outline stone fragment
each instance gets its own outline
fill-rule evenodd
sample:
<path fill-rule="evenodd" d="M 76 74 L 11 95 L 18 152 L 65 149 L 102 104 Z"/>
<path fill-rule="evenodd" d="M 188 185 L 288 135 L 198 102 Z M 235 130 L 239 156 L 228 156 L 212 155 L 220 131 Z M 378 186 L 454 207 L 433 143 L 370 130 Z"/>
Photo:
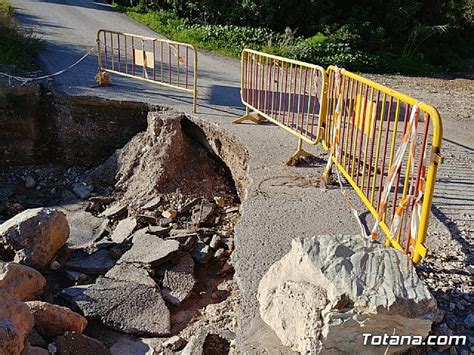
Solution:
<path fill-rule="evenodd" d="M 89 337 L 77 332 L 68 332 L 63 335 L 56 338 L 55 341 L 57 348 L 57 355 L 83 355 L 87 354 L 94 355 L 111 355 L 111 352 L 99 341 L 95 339 Z"/>
<path fill-rule="evenodd" d="M 19 355 L 25 347 L 27 337 L 33 326 L 33 317 L 27 305 L 4 292 L 0 292 L 0 354 Z"/>
<path fill-rule="evenodd" d="M 212 249 L 217 249 L 220 245 L 221 241 L 221 237 L 219 235 L 215 234 L 212 238 L 209 245 Z"/>
<path fill-rule="evenodd" d="M 178 211 L 179 214 L 183 214 L 188 213 L 191 209 L 193 207 L 198 203 L 200 202 L 201 198 L 196 198 L 188 202 L 179 208 Z"/>
<path fill-rule="evenodd" d="M 113 329 L 127 333 L 139 335 L 147 335 L 164 336 L 170 333 L 170 313 L 161 295 L 159 288 L 153 288 L 145 285 L 132 282 L 123 282 L 99 277 L 95 284 L 89 285 L 75 286 L 63 289 L 60 295 L 63 300 L 75 309 L 79 309 L 85 317 L 91 317 L 100 319 L 102 323 Z"/>
<path fill-rule="evenodd" d="M 23 211 L 0 226 L 0 244 L 9 245 L 16 253 L 15 260 L 23 263 L 29 266 L 42 269 L 47 267 L 56 253 L 65 243 L 69 236 L 69 226 L 64 213 L 53 209 L 45 208 L 37 208 Z"/>
<path fill-rule="evenodd" d="M 170 209 L 162 212 L 162 217 L 168 219 L 172 219 L 176 218 L 177 214 L 177 211 L 172 209 Z"/>
<path fill-rule="evenodd" d="M 34 326 L 37 331 L 44 336 L 56 336 L 64 334 L 67 331 L 73 331 L 82 332 L 87 325 L 87 320 L 82 316 L 74 312 L 68 308 L 40 301 L 31 301 L 26 303 L 32 312 L 34 319 Z"/>
<path fill-rule="evenodd" d="M 171 228 L 169 225 L 169 227 L 155 226 L 148 226 L 147 233 L 156 235 L 161 236 L 168 234 L 170 232 Z"/>
<path fill-rule="evenodd" d="M 26 177 L 25 182 L 25 188 L 30 189 L 34 188 L 36 185 L 36 180 L 30 175 Z"/>
<path fill-rule="evenodd" d="M 191 355 L 204 354 L 204 346 L 206 339 L 208 335 L 208 331 L 202 328 L 200 328 L 196 334 L 192 335 L 189 339 L 187 344 L 183 350 L 181 351 L 181 355 Z"/>
<path fill-rule="evenodd" d="M 192 253 L 193 258 L 198 262 L 202 264 L 204 264 L 208 262 L 211 258 L 212 257 L 212 253 L 210 247 L 205 243 L 200 241 L 198 242 L 197 242 Z"/>
<path fill-rule="evenodd" d="M 96 217 L 90 213 L 83 210 L 68 211 L 64 209 L 70 228 L 70 236 L 66 243 L 69 249 L 74 250 L 79 249 L 83 249 L 88 247 L 101 236 L 102 232 L 103 224 L 106 219 Z"/>
<path fill-rule="evenodd" d="M 466 329 L 473 330 L 474 330 L 474 313 L 469 313 L 471 314 L 468 314 L 464 321 L 464 326 L 465 324 Z"/>
<path fill-rule="evenodd" d="M 225 203 L 225 199 L 221 196 L 217 196 L 213 198 L 217 206 L 221 208 L 224 207 Z"/>
<path fill-rule="evenodd" d="M 72 282 L 85 281 L 88 277 L 88 276 L 78 271 L 69 270 L 65 270 L 66 276 L 67 276 L 69 280 L 74 281 Z"/>
<path fill-rule="evenodd" d="M 157 286 L 154 280 L 150 277 L 148 273 L 145 269 L 129 263 L 125 263 L 121 264 L 119 263 L 107 272 L 106 277 L 118 281 L 126 281 L 133 282 L 149 286 L 150 287 L 155 287 Z"/>
<path fill-rule="evenodd" d="M 41 295 L 46 284 L 46 279 L 36 270 L 27 266 L 11 262 L 5 263 L 0 261 L 0 290 L 9 294 L 20 301 L 28 301 L 37 299 Z"/>
<path fill-rule="evenodd" d="M 61 264 L 56 260 L 54 260 L 50 263 L 49 268 L 50 270 L 55 271 L 59 270 L 61 268 Z"/>
<path fill-rule="evenodd" d="M 101 217 L 106 217 L 112 219 L 116 219 L 121 216 L 127 212 L 127 206 L 125 205 L 115 204 L 110 206 L 99 215 Z"/>
<path fill-rule="evenodd" d="M 23 351 L 22 351 L 21 355 L 50 355 L 50 352 L 44 348 L 32 346 L 28 344 L 27 345 Z"/>
<path fill-rule="evenodd" d="M 183 348 L 186 344 L 186 340 L 176 335 L 163 342 L 163 347 L 169 349 L 173 351 L 177 351 Z"/>
<path fill-rule="evenodd" d="M 28 335 L 28 343 L 32 346 L 37 346 L 42 348 L 46 348 L 47 346 L 47 344 L 44 338 L 33 328 Z"/>
<path fill-rule="evenodd" d="M 203 201 L 202 203 L 194 208 L 193 211 L 191 218 L 192 222 L 195 226 L 200 226 L 208 224 L 211 220 L 216 210 L 216 204 L 207 201 Z"/>
<path fill-rule="evenodd" d="M 194 261 L 190 254 L 185 253 L 178 261 L 177 264 L 166 268 L 164 272 L 162 294 L 165 299 L 174 305 L 178 305 L 184 301 L 188 297 L 189 297 L 195 285 L 196 281 L 194 275 Z"/>
<path fill-rule="evenodd" d="M 79 271 L 91 275 L 102 275 L 104 274 L 115 265 L 116 261 L 110 254 L 108 250 L 102 249 L 90 254 L 80 251 L 76 251 L 71 259 L 66 262 L 65 265 L 68 269 Z"/>
<path fill-rule="evenodd" d="M 112 241 L 116 243 L 121 243 L 130 236 L 133 232 L 137 225 L 137 220 L 133 217 L 129 217 L 120 221 L 112 233 L 111 236 Z"/>
<path fill-rule="evenodd" d="M 474 265 L 468 265 L 466 268 L 467 272 L 471 275 L 474 275 Z"/>
<path fill-rule="evenodd" d="M 93 190 L 93 187 L 84 183 L 74 183 L 72 187 L 73 191 L 79 198 L 83 199 L 87 199 L 90 195 Z"/>
<path fill-rule="evenodd" d="M 146 233 L 146 228 L 138 231 L 133 235 L 132 246 L 129 250 L 122 255 L 118 262 L 121 263 L 131 263 L 150 264 L 152 263 L 159 264 L 170 258 L 173 254 L 179 250 L 179 242 L 172 240 L 164 240 L 156 236 L 152 235 Z"/>
<path fill-rule="evenodd" d="M 113 344 L 110 350 L 113 355 L 130 355 L 134 354 L 147 355 L 171 355 L 170 353 L 162 351 L 163 338 L 140 338 L 135 340 L 134 338 L 124 338 Z"/>
<path fill-rule="evenodd" d="M 161 203 L 161 196 L 158 196 L 153 198 L 148 202 L 140 209 L 144 210 L 153 210 L 157 208 Z"/>
<path fill-rule="evenodd" d="M 302 353 L 316 353 L 329 350 L 338 352 L 357 353 L 367 353 L 371 350 L 364 345 L 363 333 L 370 333 L 374 336 L 387 334 L 427 336 L 431 329 L 431 325 L 436 305 L 436 301 L 419 278 L 409 258 L 395 250 L 372 242 L 359 235 L 349 236 L 322 235 L 309 238 L 299 238 L 292 241 L 292 250 L 280 260 L 273 264 L 261 280 L 258 290 L 261 317 L 276 333 L 284 345 Z M 404 352 L 409 346 L 391 346 L 386 353 Z"/>

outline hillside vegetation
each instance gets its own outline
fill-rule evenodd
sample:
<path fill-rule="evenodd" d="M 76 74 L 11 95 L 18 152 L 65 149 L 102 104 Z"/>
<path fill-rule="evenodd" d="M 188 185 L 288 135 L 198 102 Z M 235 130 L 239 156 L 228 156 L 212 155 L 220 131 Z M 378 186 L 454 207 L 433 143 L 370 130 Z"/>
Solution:
<path fill-rule="evenodd" d="M 354 70 L 370 72 L 422 73 L 445 71 L 461 71 L 469 69 L 469 60 L 474 57 L 474 0 L 363 0 L 356 2 L 312 0 L 302 0 L 297 3 L 289 0 L 189 0 L 118 0 L 117 7 L 133 18 L 176 40 L 192 43 L 203 49 L 212 50 L 229 56 L 238 56 L 243 48 L 247 47 L 322 65 L 335 64 Z"/>

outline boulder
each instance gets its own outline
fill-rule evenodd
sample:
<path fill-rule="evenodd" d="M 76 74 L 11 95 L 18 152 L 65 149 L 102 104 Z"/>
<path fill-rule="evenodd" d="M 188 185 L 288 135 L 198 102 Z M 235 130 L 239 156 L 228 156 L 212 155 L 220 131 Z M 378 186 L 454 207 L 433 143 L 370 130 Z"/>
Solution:
<path fill-rule="evenodd" d="M 66 332 L 64 335 L 60 336 L 55 339 L 55 343 L 57 348 L 57 355 L 83 355 L 87 354 L 100 355 L 111 355 L 111 352 L 99 341 L 95 339 L 89 337 L 77 332 Z"/>
<path fill-rule="evenodd" d="M 143 335 L 154 335 L 158 336 L 170 334 L 170 313 L 160 293 L 160 289 L 133 282 L 127 282 L 111 280 L 107 278 L 99 277 L 95 284 L 76 286 L 63 289 L 60 296 L 66 303 L 70 304 L 72 308 L 80 310 L 84 316 L 100 319 L 106 325 L 113 329 L 132 334 Z"/>
<path fill-rule="evenodd" d="M 44 336 L 56 336 L 64 334 L 67 331 L 72 331 L 81 332 L 87 327 L 87 320 L 82 316 L 74 312 L 68 308 L 40 301 L 31 301 L 26 303 L 32 312 L 34 319 L 34 326 L 37 331 Z"/>
<path fill-rule="evenodd" d="M 4 292 L 0 292 L 0 354 L 17 355 L 21 353 L 27 342 L 27 337 L 33 326 L 33 317 L 27 305 Z"/>
<path fill-rule="evenodd" d="M 191 293 L 196 282 L 194 275 L 194 261 L 190 254 L 187 253 L 180 257 L 176 265 L 172 265 L 166 268 L 164 272 L 162 292 L 163 297 L 169 302 L 175 305 L 178 305 L 186 299 Z"/>
<path fill-rule="evenodd" d="M 291 251 L 271 266 L 260 282 L 258 290 L 261 317 L 276 333 L 284 345 L 302 353 L 316 353 L 329 349 L 340 352 L 374 354 L 383 353 L 386 347 L 371 347 L 364 345 L 364 332 L 382 336 L 386 334 L 427 336 L 431 328 L 432 319 L 436 308 L 436 301 L 419 278 L 409 258 L 394 249 L 374 243 L 359 235 L 345 236 L 322 235 L 309 238 L 293 239 Z M 387 353 L 402 352 L 409 346 L 390 346 Z"/>
<path fill-rule="evenodd" d="M 0 226 L 0 244 L 9 245 L 16 253 L 15 260 L 23 263 L 29 266 L 42 269 L 48 266 L 56 253 L 65 243 L 69 236 L 69 225 L 63 212 L 49 208 L 37 208 L 23 211 Z"/>
<path fill-rule="evenodd" d="M 4 291 L 19 300 L 24 301 L 29 301 L 37 299 L 41 295 L 46 284 L 46 279 L 36 270 L 27 266 L 11 262 L 8 263 L 0 262 L 0 290 Z"/>
<path fill-rule="evenodd" d="M 147 228 L 143 228 L 134 233 L 133 238 L 133 245 L 126 253 L 122 255 L 118 262 L 121 263 L 132 263 L 149 264 L 153 263 L 157 265 L 166 261 L 175 253 L 179 250 L 179 242 L 174 240 L 165 240 L 153 235 L 147 234 Z"/>

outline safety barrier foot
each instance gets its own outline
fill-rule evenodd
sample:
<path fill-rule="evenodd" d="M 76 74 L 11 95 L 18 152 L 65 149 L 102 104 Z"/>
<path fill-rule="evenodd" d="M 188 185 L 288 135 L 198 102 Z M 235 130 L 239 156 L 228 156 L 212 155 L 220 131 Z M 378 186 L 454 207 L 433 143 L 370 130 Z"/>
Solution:
<path fill-rule="evenodd" d="M 101 86 L 108 86 L 112 84 L 111 76 L 110 73 L 104 70 L 99 69 L 99 71 L 96 75 L 95 79 L 98 85 Z"/>
<path fill-rule="evenodd" d="M 262 124 L 264 120 L 264 118 L 256 113 L 249 113 L 244 115 L 238 119 L 234 120 L 233 123 L 238 124 L 239 124 L 245 121 L 250 121 L 256 124 Z"/>
<path fill-rule="evenodd" d="M 286 163 L 287 166 L 296 166 L 303 162 L 307 159 L 311 157 L 313 157 L 313 155 L 309 153 L 302 149 L 298 149 L 289 159 Z"/>

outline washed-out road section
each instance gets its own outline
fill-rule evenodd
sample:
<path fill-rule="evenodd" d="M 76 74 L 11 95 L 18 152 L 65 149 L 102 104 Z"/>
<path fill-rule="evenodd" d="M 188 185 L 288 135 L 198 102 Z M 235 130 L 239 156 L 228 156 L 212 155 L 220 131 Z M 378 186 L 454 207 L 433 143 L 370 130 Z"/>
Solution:
<path fill-rule="evenodd" d="M 273 263 L 289 251 L 292 237 L 326 234 L 357 234 L 359 228 L 337 189 L 322 190 L 315 186 L 324 164 L 325 155 L 320 146 L 308 149 L 321 158 L 313 167 L 307 168 L 286 167 L 284 162 L 296 147 L 296 138 L 274 125 L 232 124 L 232 120 L 245 113 L 240 98 L 240 61 L 199 51 L 198 113 L 191 115 L 192 107 L 191 95 L 141 81 L 113 75 L 113 85 L 109 87 L 96 87 L 94 78 L 97 71 L 97 57 L 95 52 L 80 64 L 63 74 L 54 78 L 55 89 L 71 95 L 93 96 L 122 101 L 140 101 L 189 113 L 191 119 L 203 120 L 217 126 L 222 133 L 236 136 L 249 152 L 246 200 L 242 204 L 242 217 L 236 228 L 236 250 L 233 254 L 237 280 L 242 296 L 239 314 L 240 330 L 237 342 L 238 351 L 247 352 L 263 349 L 287 352 L 280 344 L 273 332 L 260 320 L 256 295 L 258 284 L 263 275 Z M 45 42 L 45 49 L 39 57 L 45 73 L 53 73 L 66 67 L 82 56 L 87 49 L 94 47 L 97 30 L 102 28 L 154 37 L 161 36 L 117 11 L 108 4 L 86 0 L 12 0 L 17 12 L 17 19 L 23 28 L 31 30 Z M 360 212 L 366 210 L 357 202 Z"/>

